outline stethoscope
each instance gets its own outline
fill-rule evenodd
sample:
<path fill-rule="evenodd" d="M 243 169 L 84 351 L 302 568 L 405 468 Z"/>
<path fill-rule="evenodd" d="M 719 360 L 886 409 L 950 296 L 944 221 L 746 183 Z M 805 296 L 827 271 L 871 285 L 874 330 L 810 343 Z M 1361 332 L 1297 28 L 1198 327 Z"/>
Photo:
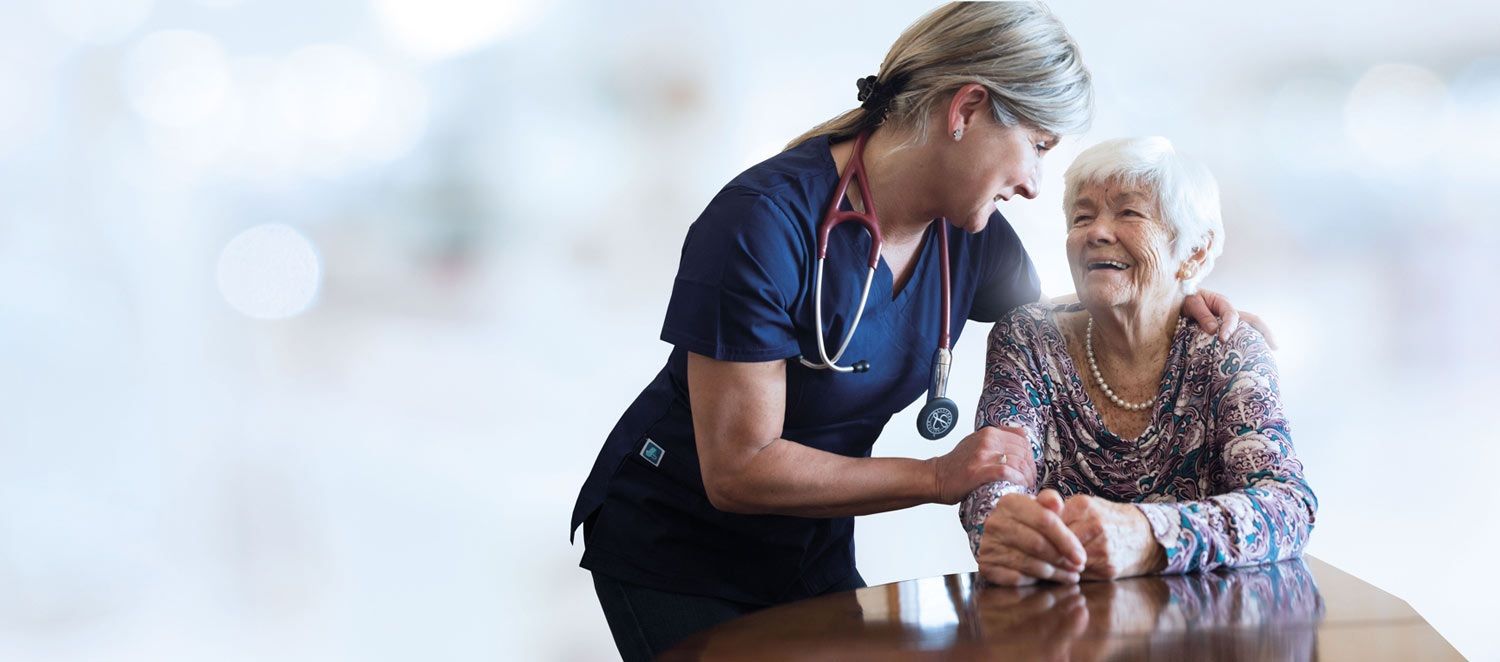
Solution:
<path fill-rule="evenodd" d="M 861 320 L 879 261 L 883 241 L 874 203 L 863 167 L 863 150 L 870 132 L 864 131 L 856 137 L 849 161 L 818 230 L 814 303 L 819 363 L 799 356 L 800 364 L 813 369 L 829 369 L 843 373 L 863 373 L 871 369 L 868 361 L 860 360 L 849 366 L 837 365 Z M 830 234 L 834 227 L 846 221 L 853 221 L 864 226 L 871 238 L 867 275 L 856 314 L 838 349 L 830 359 L 826 350 L 822 311 L 822 280 Z M 950 338 L 951 292 L 947 226 L 946 219 L 937 219 L 941 261 L 942 315 L 939 343 L 934 355 L 927 401 L 917 420 L 918 431 L 925 439 L 936 440 L 947 435 L 957 421 L 958 411 L 956 404 L 945 395 L 951 360 Z M 850 184 L 857 177 L 859 181 L 865 212 L 840 209 L 840 202 L 844 199 Z"/>

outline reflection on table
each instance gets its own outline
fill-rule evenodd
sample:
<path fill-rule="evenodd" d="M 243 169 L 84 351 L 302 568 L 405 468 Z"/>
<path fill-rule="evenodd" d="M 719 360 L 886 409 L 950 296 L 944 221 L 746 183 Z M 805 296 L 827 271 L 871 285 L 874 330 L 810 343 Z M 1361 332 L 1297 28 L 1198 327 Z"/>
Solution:
<path fill-rule="evenodd" d="M 1315 558 L 1237 570 L 1185 575 L 1014 588 L 987 586 L 973 573 L 905 581 L 808 600 L 762 611 L 692 637 L 661 659 L 894 659 L 911 657 L 1100 660 L 1169 659 L 1209 660 L 1419 659 L 1462 659 L 1452 647 L 1403 602 Z"/>

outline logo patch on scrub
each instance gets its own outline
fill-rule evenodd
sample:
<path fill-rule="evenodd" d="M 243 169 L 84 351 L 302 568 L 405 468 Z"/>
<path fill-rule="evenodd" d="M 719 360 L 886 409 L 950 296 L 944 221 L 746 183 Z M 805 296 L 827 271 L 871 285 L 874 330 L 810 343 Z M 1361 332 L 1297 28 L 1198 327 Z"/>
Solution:
<path fill-rule="evenodd" d="M 653 440 L 647 439 L 645 444 L 639 454 L 654 466 L 659 467 L 661 461 L 665 454 L 665 450 L 655 442 Z"/>

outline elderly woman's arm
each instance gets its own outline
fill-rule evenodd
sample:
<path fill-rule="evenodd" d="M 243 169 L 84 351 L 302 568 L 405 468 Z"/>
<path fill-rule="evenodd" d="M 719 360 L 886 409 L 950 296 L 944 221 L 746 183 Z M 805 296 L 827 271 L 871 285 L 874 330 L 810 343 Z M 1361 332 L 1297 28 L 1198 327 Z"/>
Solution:
<path fill-rule="evenodd" d="M 960 515 L 982 575 L 987 582 L 1004 585 L 1022 585 L 1047 580 L 1073 583 L 1078 580 L 1086 559 L 1084 548 L 1062 519 L 1063 500 L 1055 490 L 1045 490 L 1033 497 L 1039 483 L 1034 471 L 1028 484 L 1002 481 L 982 485 L 961 502 Z M 1035 323 L 1022 312 L 1014 312 L 996 323 L 989 337 L 985 382 L 977 415 L 977 426 L 1004 427 L 1028 439 L 1034 465 L 1042 465 L 1047 409 L 1052 405 L 1053 389 L 1029 343 L 1036 333 Z"/>
<path fill-rule="evenodd" d="M 1274 562 L 1299 555 L 1316 520 L 1317 499 L 1303 477 L 1302 465 L 1296 458 L 1280 400 L 1276 365 L 1261 334 L 1243 327 L 1224 347 L 1208 397 L 1213 418 L 1211 448 L 1215 455 L 1211 462 L 1211 481 L 1222 494 L 1198 501 L 1135 504 L 1147 517 L 1154 537 L 1166 552 L 1163 573 L 1178 573 Z"/>
<path fill-rule="evenodd" d="M 1030 442 L 1035 465 L 1040 467 L 1043 462 L 1044 419 L 1041 408 L 1051 403 L 1051 385 L 1039 381 L 1038 375 L 1044 375 L 1035 356 L 1024 344 L 1017 326 L 1027 322 L 1018 316 L 1007 316 L 994 325 L 988 338 L 985 380 L 976 414 L 976 427 L 992 426 L 1009 427 L 1026 436 Z M 1013 493 L 1034 494 L 1039 484 L 1025 485 L 1008 481 L 998 481 L 983 485 L 964 498 L 960 505 L 959 515 L 970 542 L 971 548 L 977 559 L 985 521 L 1002 496 Z"/>

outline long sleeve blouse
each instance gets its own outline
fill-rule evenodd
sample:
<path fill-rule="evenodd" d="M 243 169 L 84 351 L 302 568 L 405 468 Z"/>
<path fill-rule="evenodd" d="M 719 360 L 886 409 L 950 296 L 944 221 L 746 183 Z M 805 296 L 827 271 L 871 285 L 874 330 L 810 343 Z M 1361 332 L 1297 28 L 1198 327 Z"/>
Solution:
<path fill-rule="evenodd" d="M 1304 478 L 1280 401 L 1277 368 L 1264 338 L 1246 323 L 1225 342 L 1189 323 L 1176 330 L 1148 428 L 1135 439 L 1123 439 L 1108 430 L 1069 355 L 1055 316 L 1079 305 L 1030 304 L 1016 309 L 994 325 L 988 340 L 986 376 L 977 415 L 979 425 L 1015 424 L 1026 430 L 1038 468 L 1038 485 L 1024 486 L 1002 481 L 981 486 L 961 502 L 960 517 L 976 556 L 985 520 L 1002 494 L 1052 488 L 1064 495 L 1085 494 L 1134 505 L 1144 513 L 1167 559 L 1166 574 L 1270 563 L 1299 555 L 1314 524 L 1318 500 Z"/>

